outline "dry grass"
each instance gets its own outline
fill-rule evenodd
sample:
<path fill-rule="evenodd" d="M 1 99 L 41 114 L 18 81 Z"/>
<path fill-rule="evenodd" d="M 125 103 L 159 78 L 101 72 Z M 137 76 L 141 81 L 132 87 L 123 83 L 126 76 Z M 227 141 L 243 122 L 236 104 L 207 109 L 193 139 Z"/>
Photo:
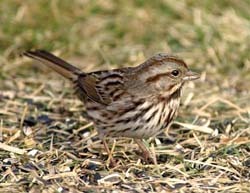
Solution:
<path fill-rule="evenodd" d="M 4 21 L 0 29 L 0 159 L 0 192 L 171 192 L 250 192 L 250 90 L 249 86 L 250 76 L 250 0 L 197 1 L 193 0 L 169 1 L 129 1 L 59 1 L 55 0 L 49 1 L 39 0 L 35 1 L 2 0 L 0 4 L 0 21 Z M 138 148 L 132 139 L 110 139 L 110 146 L 118 165 L 112 169 L 107 166 L 107 156 L 94 128 L 85 120 L 84 105 L 73 96 L 69 83 L 45 68 L 33 64 L 28 60 L 19 56 L 22 51 L 32 48 L 40 48 L 55 52 L 70 61 L 75 63 L 84 70 L 104 69 L 138 64 L 156 52 L 168 52 L 177 54 L 185 59 L 191 68 L 200 71 L 202 75 L 200 80 L 186 85 L 182 102 L 178 117 L 168 132 L 146 142 L 155 156 L 157 164 L 144 164 Z"/>

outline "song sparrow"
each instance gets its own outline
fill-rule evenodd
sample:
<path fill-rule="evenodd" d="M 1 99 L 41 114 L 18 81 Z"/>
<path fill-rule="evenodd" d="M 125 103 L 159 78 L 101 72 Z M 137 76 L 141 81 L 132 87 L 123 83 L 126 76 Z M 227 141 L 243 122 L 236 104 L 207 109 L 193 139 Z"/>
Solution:
<path fill-rule="evenodd" d="M 78 68 L 57 57 L 52 54 L 42 50 L 26 51 L 24 55 L 37 60 L 43 63 L 65 77 L 71 80 L 74 86 L 75 91 L 78 96 L 85 104 L 89 121 L 93 122 L 109 154 L 110 152 L 105 141 L 105 137 L 109 136 L 114 137 L 125 137 L 134 138 L 147 157 L 146 149 L 140 139 L 152 137 L 167 128 L 175 115 L 180 103 L 181 90 L 185 81 L 192 80 L 199 78 L 198 74 L 189 70 L 185 62 L 181 59 L 177 57 L 161 53 L 150 58 L 143 63 L 135 67 L 129 67 L 111 70 L 90 72 L 91 73 L 85 73 Z"/>

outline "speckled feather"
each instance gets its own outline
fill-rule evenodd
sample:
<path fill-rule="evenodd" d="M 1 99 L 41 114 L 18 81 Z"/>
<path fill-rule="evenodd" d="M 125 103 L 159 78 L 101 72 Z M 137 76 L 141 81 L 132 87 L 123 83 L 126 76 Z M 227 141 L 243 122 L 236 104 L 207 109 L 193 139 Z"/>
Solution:
<path fill-rule="evenodd" d="M 138 138 L 148 138 L 154 136 L 163 130 L 168 127 L 176 113 L 180 103 L 181 89 L 184 83 L 184 78 L 189 71 L 184 61 L 176 57 L 165 54 L 158 54 L 152 57 L 139 66 L 118 69 L 106 71 L 99 71 L 86 73 L 57 57 L 45 51 L 38 50 L 34 51 L 25 52 L 24 55 L 33 58 L 42 62 L 73 82 L 74 88 L 77 95 L 85 104 L 89 120 L 93 122 L 98 131 L 100 137 L 112 136 Z M 173 76 L 173 70 L 178 70 L 179 77 Z"/>

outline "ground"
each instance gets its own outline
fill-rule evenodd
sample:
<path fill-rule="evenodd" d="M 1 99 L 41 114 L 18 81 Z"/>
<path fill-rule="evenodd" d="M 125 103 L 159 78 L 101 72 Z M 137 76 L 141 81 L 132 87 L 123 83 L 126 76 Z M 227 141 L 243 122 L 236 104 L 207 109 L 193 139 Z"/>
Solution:
<path fill-rule="evenodd" d="M 101 1 L 79 0 L 74 1 L 40 0 L 35 1 L 1 0 L 0 5 L 0 121 L 0 192 L 151 192 L 250 192 L 250 84 L 250 0 L 223 0 L 219 1 L 209 0 L 200 1 L 192 0 L 181 0 L 147 1 L 139 0 L 117 1 L 113 0 Z M 108 157 L 95 129 L 85 118 L 84 105 L 74 96 L 70 83 L 38 63 L 21 56 L 22 52 L 31 49 L 45 49 L 70 61 L 86 72 L 96 70 L 138 65 L 153 54 L 163 52 L 175 54 L 184 59 L 190 68 L 201 73 L 201 79 L 186 84 L 178 116 L 168 132 L 163 133 L 155 139 L 145 141 L 157 160 L 154 164 L 144 163 L 137 145 L 130 139 L 109 139 L 109 145 L 118 164 L 112 168 L 108 166 Z"/>

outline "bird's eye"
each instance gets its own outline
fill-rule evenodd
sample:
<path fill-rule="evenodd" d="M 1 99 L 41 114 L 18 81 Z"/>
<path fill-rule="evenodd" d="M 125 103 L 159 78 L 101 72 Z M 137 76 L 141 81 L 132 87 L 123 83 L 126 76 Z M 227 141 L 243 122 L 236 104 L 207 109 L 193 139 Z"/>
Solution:
<path fill-rule="evenodd" d="M 180 72 L 178 71 L 180 70 L 174 70 L 171 72 L 171 76 L 172 75 L 176 77 L 178 76 Z"/>

